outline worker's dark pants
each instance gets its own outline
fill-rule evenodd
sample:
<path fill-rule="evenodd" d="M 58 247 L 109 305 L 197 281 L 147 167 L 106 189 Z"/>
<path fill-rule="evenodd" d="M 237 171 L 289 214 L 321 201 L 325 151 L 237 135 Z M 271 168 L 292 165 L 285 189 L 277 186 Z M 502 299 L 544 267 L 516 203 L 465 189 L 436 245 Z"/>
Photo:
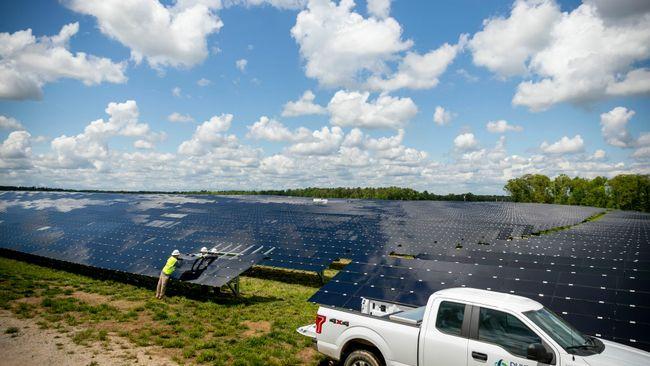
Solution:
<path fill-rule="evenodd" d="M 157 286 L 156 293 L 156 298 L 160 299 L 164 296 L 167 284 L 169 280 L 169 276 L 161 272 Z"/>

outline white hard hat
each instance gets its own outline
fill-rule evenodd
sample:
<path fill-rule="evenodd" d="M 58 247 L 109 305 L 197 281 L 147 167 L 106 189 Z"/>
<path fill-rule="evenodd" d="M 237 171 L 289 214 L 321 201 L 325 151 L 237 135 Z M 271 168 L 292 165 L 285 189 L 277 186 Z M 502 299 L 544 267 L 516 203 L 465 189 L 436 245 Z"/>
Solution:
<path fill-rule="evenodd" d="M 217 249 L 216 248 L 212 248 L 211 250 L 210 248 L 210 253 L 212 253 L 216 254 L 217 253 Z"/>
<path fill-rule="evenodd" d="M 172 256 L 177 256 L 181 254 L 179 250 L 175 249 L 174 251 L 173 249 Z"/>
<path fill-rule="evenodd" d="M 201 253 L 207 253 L 208 251 L 207 247 L 202 247 L 200 250 Z"/>

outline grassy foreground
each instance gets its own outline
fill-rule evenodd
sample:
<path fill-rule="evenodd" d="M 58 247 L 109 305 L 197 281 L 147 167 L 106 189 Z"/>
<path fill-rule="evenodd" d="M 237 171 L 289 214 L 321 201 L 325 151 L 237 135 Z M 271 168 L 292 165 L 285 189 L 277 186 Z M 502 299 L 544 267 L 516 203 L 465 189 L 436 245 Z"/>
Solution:
<path fill-rule="evenodd" d="M 154 299 L 154 290 L 118 282 L 101 280 L 0 257 L 0 307 L 10 311 L 20 318 L 33 318 L 41 328 L 55 329 L 68 336 L 76 343 L 82 345 L 108 342 L 109 337 L 116 336 L 128 339 L 133 346 L 153 347 L 181 364 L 246 365 L 278 365 L 317 364 L 323 360 L 310 346 L 310 341 L 296 333 L 295 328 L 313 322 L 317 306 L 306 301 L 317 289 L 314 284 L 286 283 L 272 280 L 273 275 L 261 273 L 268 279 L 241 277 L 242 298 L 229 297 L 193 299 L 172 289 L 171 296 L 162 301 Z"/>

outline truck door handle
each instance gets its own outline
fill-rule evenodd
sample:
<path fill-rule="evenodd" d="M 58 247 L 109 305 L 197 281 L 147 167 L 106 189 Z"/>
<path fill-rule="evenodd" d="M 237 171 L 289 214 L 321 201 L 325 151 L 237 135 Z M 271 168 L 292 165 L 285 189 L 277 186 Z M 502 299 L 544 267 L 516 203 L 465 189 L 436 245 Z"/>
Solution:
<path fill-rule="evenodd" d="M 472 352 L 472 357 L 476 360 L 483 361 L 487 361 L 488 358 L 487 354 L 477 352 L 473 351 Z"/>

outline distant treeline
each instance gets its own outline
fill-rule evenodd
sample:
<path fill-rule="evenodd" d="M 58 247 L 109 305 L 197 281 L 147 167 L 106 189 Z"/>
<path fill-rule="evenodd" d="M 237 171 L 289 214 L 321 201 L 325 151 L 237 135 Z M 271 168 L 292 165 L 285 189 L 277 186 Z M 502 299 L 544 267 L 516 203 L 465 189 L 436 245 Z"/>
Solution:
<path fill-rule="evenodd" d="M 194 193 L 233 195 L 269 195 L 326 198 L 359 199 L 400 200 L 434 200 L 457 201 L 510 201 L 511 197 L 502 195 L 477 195 L 472 193 L 440 195 L 423 191 L 422 192 L 408 188 L 393 187 L 363 188 L 359 187 L 353 188 L 344 187 L 330 188 L 321 188 L 312 187 L 300 189 L 274 190 L 246 191 L 202 191 Z"/>
<path fill-rule="evenodd" d="M 560 204 L 593 206 L 598 207 L 650 212 L 650 175 L 619 175 L 613 178 L 597 177 L 590 179 L 577 177 L 571 178 L 566 175 L 560 175 L 553 179 L 541 174 L 529 174 L 508 181 L 504 188 L 510 195 L 515 202 L 553 203 Z"/>
<path fill-rule="evenodd" d="M 67 192 L 108 193 L 121 193 L 142 194 L 159 193 L 182 194 L 204 194 L 227 195 L 269 195 L 326 198 L 359 199 L 404 200 L 435 200 L 458 201 L 510 201 L 512 197 L 501 195 L 477 195 L 472 193 L 439 195 L 425 191 L 420 192 L 415 189 L 395 187 L 363 188 L 359 187 L 355 188 L 339 187 L 335 188 L 314 188 L 275 190 L 234 190 L 212 191 L 207 190 L 193 191 L 113 191 L 91 190 L 72 190 L 55 188 L 37 187 L 0 186 L 0 191 L 44 191 Z"/>

